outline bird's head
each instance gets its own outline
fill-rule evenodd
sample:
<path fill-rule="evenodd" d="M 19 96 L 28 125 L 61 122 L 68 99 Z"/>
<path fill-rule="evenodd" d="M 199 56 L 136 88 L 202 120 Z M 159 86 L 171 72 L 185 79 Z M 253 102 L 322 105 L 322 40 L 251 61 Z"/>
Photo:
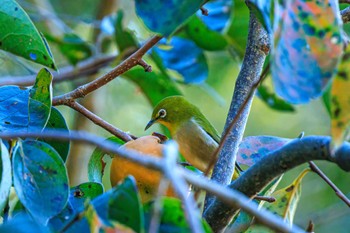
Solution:
<path fill-rule="evenodd" d="M 145 129 L 146 131 L 150 127 L 155 123 L 159 123 L 167 127 L 170 131 L 175 130 L 182 123 L 189 120 L 197 114 L 201 114 L 198 108 L 187 101 L 184 97 L 180 96 L 171 96 L 165 98 L 159 102 L 153 111 L 151 119 L 148 123 Z"/>

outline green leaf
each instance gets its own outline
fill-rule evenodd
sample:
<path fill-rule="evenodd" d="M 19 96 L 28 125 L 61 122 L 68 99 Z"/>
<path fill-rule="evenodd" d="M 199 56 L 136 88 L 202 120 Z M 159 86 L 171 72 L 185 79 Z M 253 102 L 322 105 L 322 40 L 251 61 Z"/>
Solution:
<path fill-rule="evenodd" d="M 51 53 L 49 47 L 44 38 L 38 31 L 35 27 L 33 23 L 25 12 L 16 1 L 12 0 L 2 0 L 0 7 L 0 49 L 7 51 L 56 70 L 56 67 Z"/>
<path fill-rule="evenodd" d="M 203 0 L 194 0 L 190 1 L 184 0 L 169 0 L 165 1 L 161 0 L 153 0 L 152 3 L 148 1 L 142 0 L 136 0 L 135 2 L 137 15 L 141 18 L 147 27 L 154 32 L 162 34 L 164 36 L 169 36 L 173 32 L 180 26 L 192 15 L 196 12 L 205 1 Z"/>
<path fill-rule="evenodd" d="M 59 110 L 54 107 L 51 107 L 51 112 L 50 117 L 46 126 L 44 130 L 44 132 L 48 130 L 57 130 L 69 132 L 69 130 L 65 120 Z M 52 146 L 59 154 L 63 160 L 65 162 L 67 158 L 69 153 L 70 146 L 70 142 L 68 141 L 61 141 L 50 139 L 43 139 L 41 140 Z"/>
<path fill-rule="evenodd" d="M 94 182 L 86 182 L 74 187 L 70 189 L 70 193 L 69 202 L 73 209 L 79 211 L 79 209 L 83 209 L 86 201 L 90 201 L 92 200 L 103 193 L 104 189 L 102 185 L 102 184 Z"/>
<path fill-rule="evenodd" d="M 294 112 L 295 110 L 295 108 L 290 104 L 286 102 L 282 99 L 280 98 L 274 93 L 269 90 L 268 87 L 262 84 L 262 85 L 259 86 L 257 90 L 257 96 L 265 103 L 270 107 L 273 109 L 280 111 L 290 112 Z"/>
<path fill-rule="evenodd" d="M 240 211 L 236 218 L 234 219 L 232 224 L 229 226 L 229 230 L 232 232 L 243 232 L 247 230 L 250 226 L 252 224 L 253 218 L 252 216 L 243 211 Z"/>
<path fill-rule="evenodd" d="M 90 45 L 85 41 L 77 35 L 73 33 L 66 33 L 61 37 L 57 37 L 50 35 L 46 35 L 47 40 L 57 44 L 59 49 L 61 52 L 68 60 L 71 64 L 75 65 L 80 61 L 84 60 L 88 58 L 92 55 L 92 46 Z"/>
<path fill-rule="evenodd" d="M 211 30 L 206 26 L 204 22 L 199 19 L 200 18 L 195 15 L 190 18 L 190 20 L 185 24 L 184 29 L 187 33 L 188 37 L 196 43 L 196 45 L 205 50 L 212 51 L 224 50 L 227 46 L 227 42 L 224 36 L 218 32 Z"/>
<path fill-rule="evenodd" d="M 185 214 L 183 210 L 181 201 L 179 199 L 168 197 L 163 197 L 161 201 L 162 201 L 162 207 L 159 230 L 157 231 L 160 233 L 190 233 L 191 231 L 187 222 Z M 154 202 L 150 202 L 144 205 L 144 211 L 146 223 L 146 228 L 147 230 L 150 223 L 151 217 L 153 213 Z M 203 226 L 205 232 L 212 232 L 209 226 L 204 219 L 202 221 Z"/>
<path fill-rule="evenodd" d="M 29 125 L 34 124 L 34 121 L 41 120 L 46 124 L 49 118 L 51 110 L 52 102 L 52 81 L 53 77 L 51 73 L 47 69 L 43 68 L 39 72 L 36 78 L 35 84 L 29 91 Z M 39 119 L 32 117 L 32 115 L 40 117 Z"/>
<path fill-rule="evenodd" d="M 0 213 L 3 211 L 8 201 L 11 185 L 12 187 L 12 180 L 11 163 L 9 153 L 6 147 L 3 143 L 4 142 L 0 141 L 1 145 L 1 150 L 0 171 L 1 176 L 0 185 Z"/>
<path fill-rule="evenodd" d="M 230 45 L 232 45 L 234 49 L 235 53 L 237 53 L 242 59 L 245 52 L 246 45 L 247 43 L 249 19 L 249 10 L 245 3 L 245 1 L 235 1 L 232 13 L 233 16 L 231 20 L 231 23 L 227 32 L 227 35 L 229 38 Z"/>
<path fill-rule="evenodd" d="M 159 101 L 168 96 L 177 95 L 181 95 L 180 90 L 176 86 L 174 82 L 168 77 L 164 75 L 153 72 L 146 72 L 141 68 L 135 68 L 123 74 L 123 77 L 134 82 L 137 86 L 138 85 L 152 105 L 155 106 Z"/>
<path fill-rule="evenodd" d="M 103 159 L 106 154 L 105 152 L 98 148 L 96 148 L 93 152 L 89 160 L 88 167 L 88 175 L 89 181 L 102 183 L 102 179 L 104 172 L 104 171 L 106 164 L 103 160 Z M 114 142 L 118 148 L 121 144 L 124 144 L 124 141 L 114 136 L 107 138 L 107 141 Z"/>
<path fill-rule="evenodd" d="M 50 115 L 52 94 L 51 85 L 52 75 L 46 69 L 42 69 L 37 76 L 35 84 L 31 89 L 25 89 L 15 86 L 8 86 L 0 87 L 0 120 L 0 132 L 22 132 L 41 131 L 45 126 Z"/>
<path fill-rule="evenodd" d="M 350 126 L 350 90 L 349 92 L 350 86 L 350 47 L 347 47 L 345 54 L 344 54 L 336 76 L 333 81 L 331 89 L 331 101 L 330 105 L 331 115 L 331 133 L 333 141 L 336 147 L 340 146 L 344 140 L 346 140 L 349 134 Z"/>
<path fill-rule="evenodd" d="M 332 88 L 330 84 L 325 90 L 322 96 L 322 100 L 329 115 L 330 117 L 331 115 L 331 90 Z"/>
<path fill-rule="evenodd" d="M 57 215 L 50 219 L 49 224 L 51 229 L 53 229 L 58 232 L 62 229 L 68 224 L 73 221 L 73 220 L 78 214 L 84 210 L 86 205 L 92 200 L 103 193 L 103 186 L 99 183 L 91 182 L 87 182 L 71 188 L 68 202 L 65 208 Z M 64 232 L 88 232 L 89 230 L 86 218 L 83 218 L 78 221 L 76 221 Z"/>
<path fill-rule="evenodd" d="M 271 13 L 271 0 L 249 0 L 251 1 L 247 1 L 247 3 L 251 8 L 252 11 L 262 24 L 267 32 L 271 32 L 270 11 Z"/>
<path fill-rule="evenodd" d="M 141 203 L 140 195 L 138 193 L 135 179 L 131 176 L 127 176 L 121 184 L 117 186 L 114 192 L 113 192 L 109 201 L 108 210 L 108 216 L 109 220 L 115 221 L 120 223 L 131 228 L 136 232 L 143 232 L 144 220 L 143 211 Z"/>
<path fill-rule="evenodd" d="M 137 191 L 136 182 L 134 178 L 128 175 L 122 183 L 117 186 L 113 187 L 111 190 L 96 198 L 92 202 L 92 204 L 97 213 L 100 220 L 104 225 L 109 226 L 113 226 L 113 223 L 117 222 L 131 228 L 136 232 L 143 232 L 144 222 L 144 217 L 142 213 L 142 207 L 141 203 L 140 196 Z"/>
<path fill-rule="evenodd" d="M 21 141 L 20 139 L 14 149 L 12 161 L 13 165 L 13 174 L 14 186 L 19 199 L 29 212 L 42 223 L 45 224 L 49 218 L 61 212 L 67 202 L 69 194 L 69 190 L 67 172 L 63 161 L 56 151 L 49 145 L 43 142 L 29 140 Z"/>
<path fill-rule="evenodd" d="M 138 48 L 138 45 L 136 40 L 135 39 L 133 34 L 128 30 L 123 28 L 123 19 L 124 15 L 123 11 L 119 10 L 117 13 L 117 17 L 115 23 L 115 37 L 119 52 L 121 53 L 127 50 L 134 50 Z"/>

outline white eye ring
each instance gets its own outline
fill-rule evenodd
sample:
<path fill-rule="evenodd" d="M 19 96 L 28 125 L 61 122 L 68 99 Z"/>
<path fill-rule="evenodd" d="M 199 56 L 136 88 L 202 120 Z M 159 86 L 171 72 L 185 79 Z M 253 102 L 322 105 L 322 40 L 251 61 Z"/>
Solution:
<path fill-rule="evenodd" d="M 158 113 L 158 115 L 160 118 L 164 118 L 166 115 L 166 110 L 162 109 L 160 109 Z"/>

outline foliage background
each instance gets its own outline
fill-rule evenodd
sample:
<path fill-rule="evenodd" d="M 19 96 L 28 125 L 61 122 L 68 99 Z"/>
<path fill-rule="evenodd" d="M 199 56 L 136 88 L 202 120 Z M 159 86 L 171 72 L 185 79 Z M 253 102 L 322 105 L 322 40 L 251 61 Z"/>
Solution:
<path fill-rule="evenodd" d="M 143 94 L 133 83 L 121 78 L 117 78 L 108 85 L 102 87 L 85 100 L 85 105 L 96 114 L 117 127 L 138 136 L 146 135 L 153 131 L 161 131 L 160 127 L 154 127 L 145 133 L 143 129 L 150 117 L 152 109 Z M 330 135 L 330 121 L 329 116 L 321 100 L 315 100 L 308 104 L 296 106 L 296 112 L 279 112 L 271 109 L 258 98 L 255 98 L 249 118 L 245 135 L 270 135 L 291 138 L 296 138 L 302 131 L 307 135 Z M 220 97 L 212 96 L 203 86 L 178 84 L 185 96 L 193 103 L 198 106 L 220 133 L 223 128 L 233 91 L 235 80 L 239 70 L 239 63 L 226 52 L 206 52 L 209 65 L 209 75 L 207 82 L 217 93 Z M 333 191 L 317 175 L 310 173 L 304 179 L 302 185 L 302 194 L 295 218 L 295 224 L 306 227 L 308 220 L 313 220 L 316 227 L 316 232 L 348 232 L 350 225 L 350 210 L 336 196 Z M 92 43 L 94 30 L 98 29 L 99 25 L 95 18 L 98 11 L 100 2 L 104 2 L 107 8 L 110 1 L 78 0 L 73 1 L 65 0 L 50 0 L 58 16 L 79 35 L 86 40 Z M 71 186 L 87 181 L 87 163 L 93 148 L 79 148 L 74 146 L 71 151 L 79 151 L 78 156 L 70 157 L 67 164 L 69 171 Z M 135 32 L 136 37 L 145 40 L 151 35 L 145 28 L 135 14 L 132 0 L 115 0 L 116 4 L 114 9 L 123 9 L 125 18 L 124 23 L 127 27 Z M 323 162 L 317 164 L 338 186 L 346 194 L 350 194 L 350 188 L 349 183 L 350 175 L 339 169 L 331 163 Z M 89 122 L 83 122 L 73 110 L 60 105 L 59 110 L 63 112 L 71 129 L 83 126 L 86 131 L 92 132 L 106 137 L 111 136 L 107 132 Z M 25 1 L 21 0 L 19 4 L 24 7 L 39 28 L 43 27 L 44 19 L 39 17 L 36 8 L 32 5 L 40 0 Z M 54 86 L 54 96 L 69 90 L 85 81 L 81 79 L 73 82 L 64 82 Z M 280 185 L 282 187 L 290 183 L 306 165 L 292 170 L 285 175 Z M 69 63 L 60 54 L 54 44 L 50 44 L 57 63 L 61 67 Z M 0 58 L 0 68 L 1 72 L 7 69 L 8 64 L 2 63 Z M 105 69 L 96 74 L 97 77 L 109 69 Z M 112 48 L 109 52 L 114 53 L 116 48 Z M 109 180 L 105 180 L 106 185 Z M 107 173 L 105 177 L 109 177 Z"/>

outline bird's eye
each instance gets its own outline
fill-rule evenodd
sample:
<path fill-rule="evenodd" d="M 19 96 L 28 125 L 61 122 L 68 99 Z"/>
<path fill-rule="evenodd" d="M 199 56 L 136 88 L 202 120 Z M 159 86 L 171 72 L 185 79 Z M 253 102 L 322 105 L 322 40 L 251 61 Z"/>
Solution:
<path fill-rule="evenodd" d="M 160 109 L 158 113 L 158 115 L 160 118 L 164 118 L 166 115 L 166 110 L 162 109 Z"/>

